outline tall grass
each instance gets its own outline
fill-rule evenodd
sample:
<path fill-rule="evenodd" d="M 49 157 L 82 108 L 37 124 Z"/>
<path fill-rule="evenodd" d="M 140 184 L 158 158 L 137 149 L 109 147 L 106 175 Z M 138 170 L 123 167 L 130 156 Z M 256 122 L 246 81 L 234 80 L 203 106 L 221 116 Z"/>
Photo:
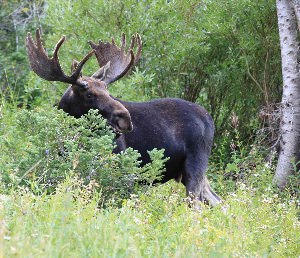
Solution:
<path fill-rule="evenodd" d="M 204 207 L 201 213 L 191 208 L 183 201 L 184 189 L 174 182 L 153 188 L 148 192 L 139 196 L 135 195 L 123 203 L 121 208 L 113 207 L 103 209 L 97 204 L 101 195 L 92 191 L 89 187 L 80 185 L 76 179 L 68 178 L 64 183 L 60 184 L 55 194 L 37 196 L 24 189 L 20 189 L 6 196 L 2 195 L 0 203 L 1 207 L 0 212 L 1 227 L 0 232 L 0 256 L 5 257 L 298 257 L 300 253 L 299 243 L 300 235 L 300 224 L 294 202 L 282 202 L 278 196 L 268 192 L 262 197 L 244 185 L 240 185 L 234 194 L 229 194 L 226 198 L 227 211 L 225 212 L 219 207 L 212 209 Z"/>

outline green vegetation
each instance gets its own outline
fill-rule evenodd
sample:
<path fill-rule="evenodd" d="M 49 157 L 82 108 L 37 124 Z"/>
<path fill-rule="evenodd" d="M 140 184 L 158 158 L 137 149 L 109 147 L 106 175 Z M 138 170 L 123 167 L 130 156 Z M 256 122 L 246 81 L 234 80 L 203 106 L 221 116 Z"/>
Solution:
<path fill-rule="evenodd" d="M 23 185 L 29 187 L 36 193 L 44 192 L 49 193 L 54 192 L 57 184 L 65 179 L 67 175 L 76 176 L 87 184 L 92 182 L 101 187 L 103 202 L 115 200 L 119 201 L 129 196 L 130 192 L 134 194 L 136 182 L 142 181 L 151 185 L 156 178 L 158 178 L 164 166 L 163 150 L 153 150 L 149 152 L 152 162 L 143 167 L 139 167 L 139 160 L 140 154 L 130 148 L 119 154 L 112 154 L 114 147 L 114 134 L 106 125 L 105 121 L 97 115 L 97 111 L 92 110 L 85 116 L 79 119 L 71 117 L 53 107 L 44 106 L 41 109 L 14 111 L 7 123 L 4 116 L 0 129 L 2 151 L 0 163 L 2 188 L 3 192 Z"/>
<path fill-rule="evenodd" d="M 300 237 L 299 207 L 300 185 L 299 173 L 295 173 L 288 188 L 281 192 L 272 185 L 276 153 L 270 152 L 266 143 L 274 144 L 274 122 L 271 118 L 260 120 L 259 113 L 263 107 L 275 106 L 281 95 L 281 74 L 275 0 L 189 1 L 137 1 L 133 0 L 113 1 L 60 1 L 56 0 L 34 1 L 5 1 L 1 2 L 0 19 L 0 148 L 0 257 L 292 257 L 298 257 L 300 253 L 299 241 Z M 201 213 L 191 208 L 183 186 L 173 181 L 163 185 L 151 186 L 164 170 L 163 150 L 150 150 L 151 163 L 143 167 L 139 167 L 139 154 L 131 148 L 120 154 L 113 154 L 114 136 L 103 119 L 93 111 L 80 119 L 71 118 L 54 107 L 67 87 L 60 83 L 44 81 L 28 70 L 24 41 L 27 31 L 34 32 L 35 27 L 42 27 L 46 47 L 49 53 L 63 34 L 68 37 L 60 52 L 60 60 L 67 74 L 72 58 L 80 60 L 89 50 L 88 40 L 115 38 L 119 41 L 122 31 L 129 35 L 139 31 L 144 43 L 142 58 L 134 73 L 111 86 L 109 90 L 114 96 L 130 101 L 143 101 L 160 97 L 180 97 L 201 104 L 211 113 L 216 123 L 217 135 L 207 174 L 214 189 L 224 200 L 224 205 L 212 208 L 203 205 Z M 89 75 L 97 69 L 96 59 L 88 61 L 83 73 Z"/>
<path fill-rule="evenodd" d="M 65 182 L 59 185 L 55 194 L 37 196 L 24 189 L 20 189 L 8 196 L 1 196 L 1 230 L 0 251 L 4 257 L 12 256 L 25 257 L 175 257 L 197 257 L 201 256 L 220 257 L 295 257 L 299 256 L 299 232 L 300 224 L 297 216 L 294 201 L 284 202 L 267 190 L 264 195 L 241 184 L 235 192 L 226 196 L 227 212 L 223 212 L 220 207 L 212 209 L 204 208 L 201 213 L 190 208 L 182 201 L 183 189 L 174 183 L 153 188 L 147 193 L 138 196 L 134 195 L 123 203 L 121 208 L 112 207 L 105 209 L 99 209 L 98 203 L 102 195 L 95 194 L 89 185 L 84 186 L 74 178 L 68 178 Z"/>

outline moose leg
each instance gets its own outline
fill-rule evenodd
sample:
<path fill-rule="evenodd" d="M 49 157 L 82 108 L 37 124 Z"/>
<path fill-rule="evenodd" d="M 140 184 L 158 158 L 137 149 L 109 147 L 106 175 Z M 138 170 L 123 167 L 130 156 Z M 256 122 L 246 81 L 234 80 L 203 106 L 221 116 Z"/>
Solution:
<path fill-rule="evenodd" d="M 194 154 L 188 155 L 185 161 L 185 166 L 183 176 L 184 182 L 186 189 L 187 196 L 190 196 L 195 203 L 198 201 L 204 202 L 205 199 L 210 205 L 214 206 L 221 202 L 221 198 L 212 190 L 206 177 L 205 174 L 208 163 L 208 155 L 201 153 L 200 158 L 199 156 L 195 157 Z"/>
<path fill-rule="evenodd" d="M 202 160 L 197 159 L 193 154 L 191 154 L 186 157 L 183 176 L 184 181 L 186 188 L 186 195 L 192 198 L 192 200 L 196 202 L 199 201 L 204 202 L 204 194 L 203 196 L 204 185 L 205 179 L 204 181 L 206 166 L 207 166 L 207 162 L 202 162 L 206 160 L 204 159 L 200 159 Z"/>
<path fill-rule="evenodd" d="M 206 176 L 205 175 L 204 187 L 203 196 L 204 194 L 204 199 L 209 202 L 212 207 L 213 205 L 213 207 L 222 202 L 222 199 L 211 189 L 210 185 Z"/>

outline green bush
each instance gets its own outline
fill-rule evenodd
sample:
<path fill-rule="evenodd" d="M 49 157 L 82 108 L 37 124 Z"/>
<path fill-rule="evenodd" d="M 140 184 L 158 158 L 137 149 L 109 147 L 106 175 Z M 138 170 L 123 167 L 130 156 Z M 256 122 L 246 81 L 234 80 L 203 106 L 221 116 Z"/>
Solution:
<path fill-rule="evenodd" d="M 149 152 L 152 162 L 140 168 L 140 153 L 130 148 L 119 154 L 113 154 L 114 145 L 114 134 L 106 125 L 106 121 L 99 116 L 95 110 L 91 110 L 87 115 L 77 119 L 69 116 L 62 111 L 48 106 L 33 110 L 11 110 L 9 114 L 4 115 L 0 128 L 0 143 L 1 147 L 0 160 L 1 181 L 3 186 L 2 192 L 20 185 L 30 186 L 32 190 L 38 193 L 45 191 L 49 193 L 53 192 L 57 184 L 65 179 L 67 175 L 76 176 L 87 184 L 94 180 L 96 187 L 102 191 L 103 200 L 112 199 L 119 201 L 133 193 L 141 191 L 151 185 L 153 181 L 159 177 L 164 168 L 164 151 L 155 149 Z M 145 183 L 139 186 L 140 181 Z"/>

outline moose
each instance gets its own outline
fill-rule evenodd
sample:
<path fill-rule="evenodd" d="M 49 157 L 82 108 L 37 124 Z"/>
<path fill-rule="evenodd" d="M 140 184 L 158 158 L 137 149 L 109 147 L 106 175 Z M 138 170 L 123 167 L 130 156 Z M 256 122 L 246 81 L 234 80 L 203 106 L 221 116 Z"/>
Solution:
<path fill-rule="evenodd" d="M 53 55 L 50 59 L 42 43 L 40 30 L 36 29 L 36 43 L 29 32 L 26 36 L 26 43 L 29 61 L 32 70 L 43 79 L 50 81 L 59 81 L 70 85 L 59 102 L 58 107 L 70 115 L 78 118 L 87 113 L 91 109 L 96 109 L 107 122 L 115 133 L 116 149 L 113 151 L 117 153 L 131 147 L 141 153 L 142 165 L 151 162 L 147 151 L 157 148 L 165 150 L 165 155 L 170 158 L 165 165 L 165 171 L 161 180 L 162 184 L 173 179 L 184 184 L 186 188 L 186 194 L 191 197 L 194 203 L 207 202 L 214 206 L 221 202 L 221 198 L 212 190 L 205 175 L 213 142 L 214 130 L 214 123 L 208 112 L 201 106 L 181 99 L 173 98 L 158 99 L 147 102 L 127 102 L 111 96 L 108 91 L 108 86 L 124 76 L 134 67 L 141 57 L 142 45 L 141 37 L 137 34 L 132 36 L 130 45 L 127 52 L 125 34 L 123 33 L 121 39 L 121 47 L 117 46 L 114 39 L 110 42 L 102 42 L 100 39 L 98 44 L 88 41 L 92 49 L 80 62 L 74 60 L 72 64 L 72 72 L 71 77 L 65 74 L 59 62 L 58 51 L 65 40 L 64 36 L 60 39 L 54 49 Z M 81 72 L 84 65 L 94 53 L 99 64 L 100 69 L 94 73 L 91 77 L 83 76 Z"/>

